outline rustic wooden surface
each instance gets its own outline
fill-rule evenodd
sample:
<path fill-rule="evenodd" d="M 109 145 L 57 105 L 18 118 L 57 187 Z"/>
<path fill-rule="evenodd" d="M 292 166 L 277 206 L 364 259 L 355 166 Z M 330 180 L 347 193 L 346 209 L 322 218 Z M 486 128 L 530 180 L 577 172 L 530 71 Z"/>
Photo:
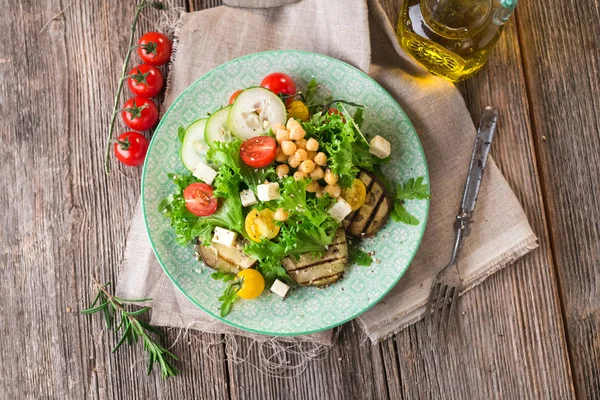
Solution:
<path fill-rule="evenodd" d="M 0 392 L 3 399 L 144 399 L 169 398 L 233 399 L 290 398 L 298 399 L 529 398 L 592 398 L 600 396 L 600 288 L 597 277 L 600 267 L 600 160 L 599 15 L 598 0 L 580 3 L 533 0 L 521 3 L 484 71 L 458 87 L 475 119 L 488 103 L 499 107 L 501 119 L 493 156 L 519 198 L 540 241 L 540 248 L 492 277 L 464 296 L 461 306 L 462 337 L 438 349 L 429 339 L 420 323 L 373 347 L 352 323 L 343 329 L 337 344 L 325 359 L 311 363 L 300 377 L 274 378 L 262 375 L 249 364 L 238 364 L 226 359 L 224 345 L 205 348 L 198 341 L 221 341 L 221 336 L 193 334 L 179 339 L 173 351 L 180 356 L 180 377 L 162 382 L 157 372 L 146 378 L 142 350 L 131 347 L 110 355 L 115 339 L 103 333 L 101 320 L 83 318 L 76 313 L 90 302 L 90 276 L 115 281 L 128 222 L 139 191 L 139 169 L 127 169 L 105 177 L 101 156 L 116 78 L 126 49 L 132 8 L 118 1 L 1 0 L 0 28 L 4 35 L 0 55 L 0 111 L 2 118 L 0 157 L 0 203 L 6 208 L 0 215 L 0 277 L 5 289 L 0 292 Z M 218 5 L 216 0 L 171 1 L 189 11 Z M 390 18 L 395 24 L 397 1 L 382 0 Z M 153 13 L 140 24 L 140 32 L 152 28 Z M 250 346 L 250 342 L 242 339 L 239 350 L 243 354 Z M 179 337 L 175 330 L 167 335 L 171 343 Z"/>

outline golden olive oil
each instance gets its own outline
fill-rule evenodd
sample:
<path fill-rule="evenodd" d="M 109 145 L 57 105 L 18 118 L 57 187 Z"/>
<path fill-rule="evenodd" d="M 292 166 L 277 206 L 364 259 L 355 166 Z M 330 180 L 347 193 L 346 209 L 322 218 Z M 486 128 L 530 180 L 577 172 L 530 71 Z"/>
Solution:
<path fill-rule="evenodd" d="M 494 0 L 404 0 L 397 28 L 398 40 L 405 51 L 435 74 L 456 82 L 472 76 L 483 67 L 502 31 L 504 21 L 498 19 L 499 13 L 494 13 L 501 5 Z"/>

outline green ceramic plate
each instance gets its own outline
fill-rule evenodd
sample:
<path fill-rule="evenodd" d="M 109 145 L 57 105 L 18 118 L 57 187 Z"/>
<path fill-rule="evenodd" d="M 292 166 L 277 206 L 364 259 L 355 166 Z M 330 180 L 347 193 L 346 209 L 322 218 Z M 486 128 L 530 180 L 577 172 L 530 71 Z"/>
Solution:
<path fill-rule="evenodd" d="M 342 280 L 324 289 L 302 288 L 292 291 L 284 300 L 268 291 L 258 299 L 250 301 L 238 301 L 227 318 L 219 318 L 219 298 L 225 283 L 211 279 L 211 270 L 195 259 L 192 246 L 180 246 L 175 241 L 175 236 L 168 222 L 158 210 L 159 202 L 174 189 L 167 173 L 186 171 L 179 157 L 178 127 L 188 125 L 195 120 L 222 107 L 233 92 L 241 88 L 258 85 L 265 75 L 277 71 L 288 73 L 302 90 L 314 76 L 322 87 L 321 94 L 349 100 L 366 106 L 363 131 L 372 136 L 380 134 L 392 143 L 392 159 L 384 168 L 385 175 L 396 183 L 411 177 L 424 176 L 428 183 L 427 165 L 420 141 L 409 119 L 393 98 L 377 83 L 361 71 L 338 60 L 318 54 L 295 51 L 271 51 L 250 55 L 230 61 L 214 69 L 192 84 L 172 105 L 164 116 L 153 137 L 144 167 L 142 179 L 142 203 L 147 231 L 155 253 L 165 272 L 173 282 L 189 299 L 206 312 L 228 324 L 253 332 L 274 335 L 296 335 L 317 332 L 337 326 L 356 317 L 377 303 L 392 289 L 408 268 L 421 242 L 428 213 L 429 201 L 413 201 L 407 203 L 407 209 L 422 222 L 417 227 L 389 221 L 374 239 L 365 240 L 362 247 L 368 251 L 375 251 L 378 262 L 369 267 L 349 266 Z"/>

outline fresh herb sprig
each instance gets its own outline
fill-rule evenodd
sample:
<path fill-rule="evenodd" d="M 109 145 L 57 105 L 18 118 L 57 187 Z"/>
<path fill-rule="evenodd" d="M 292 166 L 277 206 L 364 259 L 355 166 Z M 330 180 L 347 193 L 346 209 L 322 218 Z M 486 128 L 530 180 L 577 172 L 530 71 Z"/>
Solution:
<path fill-rule="evenodd" d="M 102 284 L 94 279 L 93 283 L 95 288 L 98 292 L 90 307 L 80 312 L 87 315 L 102 312 L 108 329 L 112 330 L 116 333 L 122 330 L 122 335 L 117 344 L 113 349 L 112 353 L 116 352 L 126 341 L 130 346 L 136 342 L 141 338 L 145 350 L 149 356 L 147 371 L 148 376 L 151 372 L 155 362 L 159 364 L 161 369 L 161 375 L 163 379 L 177 375 L 178 371 L 173 365 L 171 360 L 177 360 L 178 358 L 161 345 L 151 334 L 164 336 L 164 333 L 148 323 L 137 318 L 150 310 L 150 307 L 143 307 L 137 310 L 131 311 L 126 309 L 124 303 L 127 302 L 144 302 L 152 299 L 127 300 L 113 295 L 107 290 L 111 283 Z M 119 323 L 115 326 L 115 319 L 119 319 Z"/>
<path fill-rule="evenodd" d="M 149 7 L 159 10 L 166 10 L 167 6 L 163 3 L 159 1 L 154 1 L 142 0 L 136 5 L 134 17 L 130 30 L 130 35 L 128 49 L 123 65 L 118 85 L 117 91 L 115 95 L 113 110 L 108 131 L 105 152 L 105 171 L 108 175 L 110 172 L 110 151 L 116 118 L 120 110 L 118 108 L 122 90 L 126 79 L 128 78 L 127 73 L 127 68 L 132 53 L 138 46 L 133 45 L 138 20 L 140 15 L 143 10 Z"/>
<path fill-rule="evenodd" d="M 404 205 L 405 201 L 410 200 L 423 200 L 428 199 L 431 197 L 429 193 L 429 185 L 423 183 L 424 177 L 419 177 L 417 178 L 410 178 L 403 184 L 398 184 L 394 200 L 393 208 L 391 214 L 392 219 L 397 222 L 401 222 L 410 225 L 418 225 L 419 221 L 416 217 L 410 214 L 406 209 Z"/>
<path fill-rule="evenodd" d="M 212 274 L 211 277 L 217 280 L 221 280 L 227 283 L 227 285 L 222 296 L 220 296 L 218 300 L 222 302 L 220 308 L 220 316 L 224 317 L 229 314 L 231 310 L 233 305 L 237 299 L 237 293 L 242 286 L 243 282 L 243 278 L 241 279 L 237 278 L 234 274 L 225 273 L 217 271 Z"/>

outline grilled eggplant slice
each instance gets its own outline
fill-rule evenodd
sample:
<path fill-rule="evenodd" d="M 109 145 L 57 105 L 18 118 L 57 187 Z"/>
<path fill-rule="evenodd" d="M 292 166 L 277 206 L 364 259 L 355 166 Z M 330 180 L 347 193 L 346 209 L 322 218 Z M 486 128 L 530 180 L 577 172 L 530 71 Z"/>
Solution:
<path fill-rule="evenodd" d="M 392 202 L 389 194 L 381 182 L 374 175 L 361 171 L 358 177 L 365 185 L 367 192 L 365 204 L 358 210 L 349 214 L 343 222 L 345 228 L 347 233 L 352 236 L 361 238 L 372 237 L 383 227 L 391 211 Z"/>
<path fill-rule="evenodd" d="M 345 232 L 343 229 L 339 229 L 336 234 L 332 243 L 327 250 L 322 256 L 315 256 L 309 253 L 300 254 L 299 258 L 291 256 L 282 259 L 282 263 L 288 274 L 294 281 L 301 285 L 322 286 L 333 283 L 341 277 L 344 271 L 348 258 L 348 250 Z"/>
<path fill-rule="evenodd" d="M 238 238 L 234 247 L 225 246 L 218 243 L 213 243 L 209 246 L 198 245 L 197 250 L 206 265 L 218 271 L 225 273 L 237 274 L 238 272 L 251 267 L 257 262 L 254 258 L 246 255 L 243 250 L 244 246 L 244 239 Z"/>

